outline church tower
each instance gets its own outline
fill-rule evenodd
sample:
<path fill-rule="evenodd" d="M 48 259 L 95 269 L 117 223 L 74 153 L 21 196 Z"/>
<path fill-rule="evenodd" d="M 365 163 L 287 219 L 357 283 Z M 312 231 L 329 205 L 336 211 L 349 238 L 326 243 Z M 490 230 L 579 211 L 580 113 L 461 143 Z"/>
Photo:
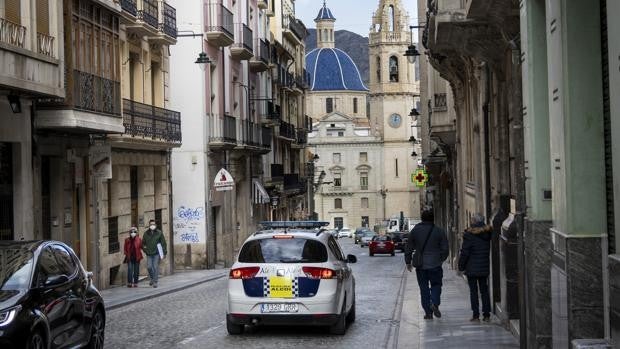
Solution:
<path fill-rule="evenodd" d="M 376 132 L 380 134 L 384 144 L 383 149 L 384 186 L 386 191 L 385 208 L 387 218 L 403 212 L 405 216 L 419 218 L 419 200 L 416 187 L 410 179 L 418 164 L 418 156 L 414 151 L 414 145 L 410 137 L 418 138 L 417 131 L 410 113 L 414 105 L 414 97 L 419 96 L 419 84 L 416 80 L 414 64 L 408 62 L 404 54 L 411 43 L 411 34 L 409 28 L 409 17 L 400 0 L 380 0 L 378 7 L 373 16 L 371 30 L 369 36 L 369 88 L 370 122 Z"/>
<path fill-rule="evenodd" d="M 333 15 L 331 11 L 327 6 L 324 0 L 323 6 L 320 10 L 316 18 L 315 17 L 316 28 L 317 48 L 335 48 L 334 30 L 334 26 L 336 19 Z"/>

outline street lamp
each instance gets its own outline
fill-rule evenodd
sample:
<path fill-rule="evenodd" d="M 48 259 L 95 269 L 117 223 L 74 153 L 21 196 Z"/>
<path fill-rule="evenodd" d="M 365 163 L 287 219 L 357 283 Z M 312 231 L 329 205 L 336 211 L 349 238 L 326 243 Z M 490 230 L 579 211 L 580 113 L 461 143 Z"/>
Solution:
<path fill-rule="evenodd" d="M 415 61 L 416 57 L 420 56 L 420 54 L 416 47 L 413 43 L 413 29 L 416 28 L 424 28 L 424 26 L 409 26 L 411 34 L 411 42 L 409 46 L 404 55 L 408 59 L 409 63 L 415 63 Z"/>
<path fill-rule="evenodd" d="M 205 52 L 200 52 L 202 53 L 199 53 L 198 57 L 194 63 L 198 64 L 201 70 L 203 71 L 206 69 L 206 65 L 212 63 L 211 59 L 209 58 Z"/>

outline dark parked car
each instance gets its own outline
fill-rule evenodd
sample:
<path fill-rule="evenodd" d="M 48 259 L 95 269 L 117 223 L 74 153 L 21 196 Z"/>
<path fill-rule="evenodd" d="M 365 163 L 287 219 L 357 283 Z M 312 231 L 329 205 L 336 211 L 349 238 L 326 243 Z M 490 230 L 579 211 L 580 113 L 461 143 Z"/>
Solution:
<path fill-rule="evenodd" d="M 54 241 L 0 241 L 0 347 L 6 349 L 29 348 L 33 349 L 71 347 L 104 348 L 105 310 L 103 300 L 99 292 L 92 283 L 92 273 L 87 273 L 74 253 L 66 244 Z"/>
<path fill-rule="evenodd" d="M 403 232 L 392 232 L 394 233 L 390 233 L 390 235 L 395 246 L 395 250 L 398 250 L 404 253 L 406 244 L 408 237 L 407 239 L 408 234 Z"/>

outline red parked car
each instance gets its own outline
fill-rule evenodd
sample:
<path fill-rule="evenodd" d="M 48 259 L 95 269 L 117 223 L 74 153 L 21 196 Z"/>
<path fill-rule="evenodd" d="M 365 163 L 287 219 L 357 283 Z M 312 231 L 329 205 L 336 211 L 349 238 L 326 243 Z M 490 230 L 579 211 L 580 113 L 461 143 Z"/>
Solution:
<path fill-rule="evenodd" d="M 391 254 L 391 256 L 395 256 L 395 245 L 390 236 L 384 235 L 380 235 L 378 236 L 374 236 L 372 240 L 369 244 L 369 255 L 372 256 L 377 253 L 382 254 Z"/>

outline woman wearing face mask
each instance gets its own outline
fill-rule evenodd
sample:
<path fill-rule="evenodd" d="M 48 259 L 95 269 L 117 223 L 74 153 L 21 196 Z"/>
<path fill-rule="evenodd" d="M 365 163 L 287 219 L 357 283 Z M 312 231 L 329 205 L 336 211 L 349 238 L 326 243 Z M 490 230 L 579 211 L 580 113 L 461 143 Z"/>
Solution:
<path fill-rule="evenodd" d="M 136 227 L 131 227 L 129 237 L 125 239 L 124 246 L 125 261 L 128 266 L 128 276 L 127 287 L 138 287 L 139 268 L 142 257 L 142 240 L 138 235 L 138 231 Z"/>

